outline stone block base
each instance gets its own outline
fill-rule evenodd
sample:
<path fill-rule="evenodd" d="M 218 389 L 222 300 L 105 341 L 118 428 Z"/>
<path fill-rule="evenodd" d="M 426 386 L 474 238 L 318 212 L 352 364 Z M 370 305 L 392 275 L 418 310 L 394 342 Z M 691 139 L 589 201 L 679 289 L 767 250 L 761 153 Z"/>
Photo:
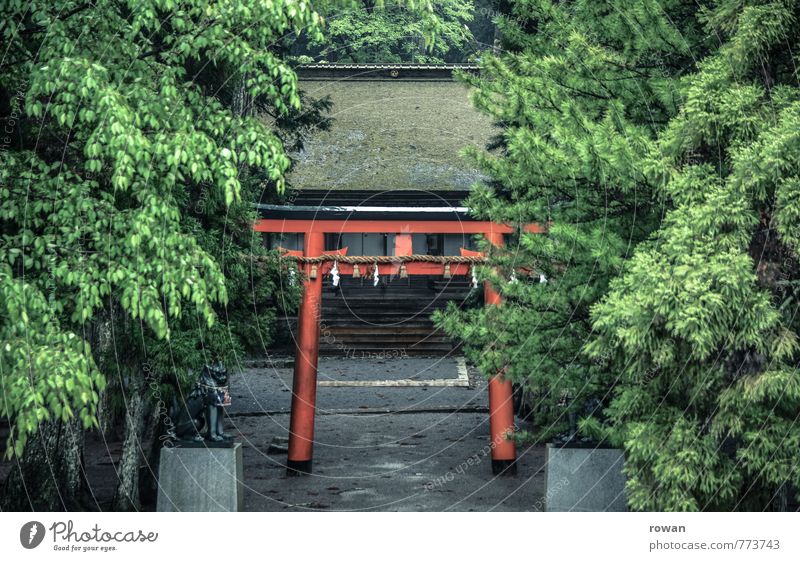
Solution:
<path fill-rule="evenodd" d="M 162 449 L 159 468 L 159 485 L 157 503 L 157 510 L 161 512 L 234 512 L 243 510 L 243 460 L 241 443 L 235 443 L 229 447 L 168 447 Z"/>
<path fill-rule="evenodd" d="M 626 511 L 625 478 L 623 472 L 624 458 L 622 450 L 613 448 L 598 448 L 593 446 L 548 444 L 546 452 L 545 483 L 545 510 L 552 512 L 560 511 L 617 512 Z"/>

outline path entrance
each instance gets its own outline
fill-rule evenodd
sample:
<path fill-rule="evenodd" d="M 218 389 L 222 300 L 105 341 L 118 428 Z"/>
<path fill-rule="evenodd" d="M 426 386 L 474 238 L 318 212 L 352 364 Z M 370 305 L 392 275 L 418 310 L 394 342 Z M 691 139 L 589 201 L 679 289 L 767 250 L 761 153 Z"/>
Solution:
<path fill-rule="evenodd" d="M 526 511 L 542 509 L 544 449 L 518 447 L 517 477 L 494 477 L 486 435 L 489 431 L 487 383 L 458 356 L 355 359 L 323 356 L 319 359 L 314 473 L 301 479 L 286 476 L 286 450 L 281 450 L 280 439 L 288 436 L 293 370 L 290 357 L 252 366 L 232 380 L 232 400 L 229 422 L 243 443 L 246 476 L 245 509 L 256 511 L 310 510 L 452 511 Z"/>

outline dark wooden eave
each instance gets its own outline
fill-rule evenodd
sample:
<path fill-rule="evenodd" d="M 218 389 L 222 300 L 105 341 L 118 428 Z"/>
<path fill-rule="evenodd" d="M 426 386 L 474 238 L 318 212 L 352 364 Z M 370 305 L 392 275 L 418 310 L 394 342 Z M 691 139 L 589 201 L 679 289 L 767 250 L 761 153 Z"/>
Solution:
<path fill-rule="evenodd" d="M 257 207 L 262 218 L 301 220 L 402 220 L 406 219 L 423 220 L 472 221 L 471 217 L 463 202 L 468 197 L 469 191 L 432 192 L 415 190 L 378 191 L 360 190 L 356 191 L 305 190 L 290 194 L 285 204 L 258 204 Z"/>
<path fill-rule="evenodd" d="M 298 66 L 296 70 L 299 77 L 306 80 L 325 79 L 344 80 L 399 81 L 453 81 L 453 71 L 476 73 L 480 70 L 476 64 L 421 64 L 409 63 L 373 64 L 320 63 Z"/>

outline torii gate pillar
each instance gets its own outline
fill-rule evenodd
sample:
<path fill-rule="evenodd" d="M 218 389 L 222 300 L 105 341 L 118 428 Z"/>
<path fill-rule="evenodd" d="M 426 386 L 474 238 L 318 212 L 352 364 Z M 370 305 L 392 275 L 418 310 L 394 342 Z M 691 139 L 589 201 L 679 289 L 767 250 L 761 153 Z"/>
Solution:
<path fill-rule="evenodd" d="M 295 364 L 294 369 L 287 470 L 288 475 L 310 474 L 312 469 L 318 360 L 322 295 L 322 274 L 321 270 L 312 278 L 312 264 L 306 264 L 304 268 L 306 279 L 303 284 L 303 292 L 298 317 Z M 311 231 L 304 234 L 304 257 L 316 257 L 322 255 L 324 248 L 324 233 Z"/>
<path fill-rule="evenodd" d="M 490 378 L 488 385 L 490 416 L 490 422 L 492 469 L 494 475 L 516 475 L 516 447 L 514 441 L 507 438 L 514 433 L 514 420 L 513 389 L 511 381 L 504 378 L 502 371 Z M 491 286 L 489 282 L 484 281 L 484 295 L 485 305 L 502 305 L 502 298 Z M 484 235 L 493 246 L 500 246 L 503 242 L 502 233 L 492 231 Z"/>

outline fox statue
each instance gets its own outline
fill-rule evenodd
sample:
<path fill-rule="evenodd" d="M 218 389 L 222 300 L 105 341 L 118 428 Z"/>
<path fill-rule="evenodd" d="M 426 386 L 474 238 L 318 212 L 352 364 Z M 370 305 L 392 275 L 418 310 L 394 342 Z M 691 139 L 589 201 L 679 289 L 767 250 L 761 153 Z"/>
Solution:
<path fill-rule="evenodd" d="M 228 385 L 228 375 L 226 367 L 221 362 L 204 366 L 200 376 L 191 392 L 183 403 L 179 403 L 176 398 L 170 415 L 173 420 L 174 437 L 178 440 L 200 442 L 204 440 L 202 433 L 205 427 L 207 441 L 219 442 L 232 440 L 232 436 L 223 431 L 223 408 L 230 404 L 230 395 Z"/>

